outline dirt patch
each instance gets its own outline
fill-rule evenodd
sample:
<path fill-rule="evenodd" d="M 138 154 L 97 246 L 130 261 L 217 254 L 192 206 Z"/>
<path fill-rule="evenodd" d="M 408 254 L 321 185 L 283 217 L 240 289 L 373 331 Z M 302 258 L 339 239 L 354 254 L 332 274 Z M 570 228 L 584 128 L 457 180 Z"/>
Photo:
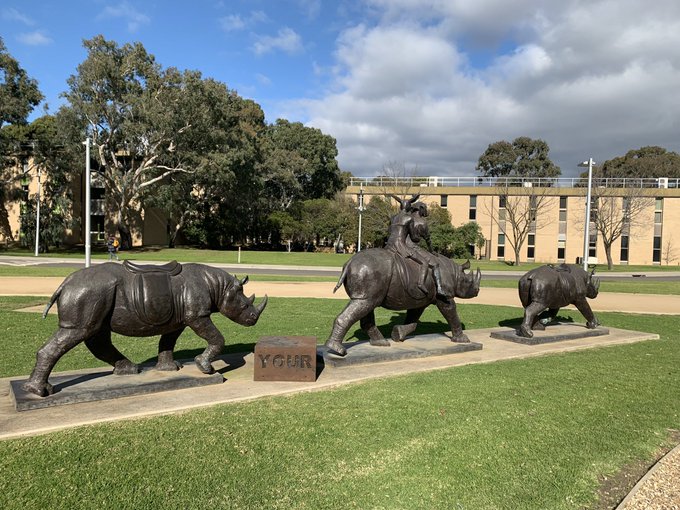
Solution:
<path fill-rule="evenodd" d="M 668 433 L 668 437 L 664 443 L 659 449 L 655 451 L 651 458 L 632 462 L 626 465 L 618 472 L 610 477 L 604 476 L 600 477 L 600 487 L 598 493 L 598 500 L 590 506 L 584 507 L 584 510 L 610 510 L 615 509 L 634 487 L 643 476 L 662 458 L 677 445 L 680 444 L 680 430 L 669 429 Z"/>

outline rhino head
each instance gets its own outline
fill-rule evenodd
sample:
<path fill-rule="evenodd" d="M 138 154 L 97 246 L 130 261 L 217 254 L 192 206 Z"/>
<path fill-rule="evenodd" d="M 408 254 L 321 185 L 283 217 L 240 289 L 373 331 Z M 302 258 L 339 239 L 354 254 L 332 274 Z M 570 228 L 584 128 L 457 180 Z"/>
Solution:
<path fill-rule="evenodd" d="M 588 276 L 586 287 L 586 297 L 590 299 L 596 298 L 599 292 L 600 279 L 594 276 L 595 272 L 594 268 Z"/>
<path fill-rule="evenodd" d="M 478 267 L 476 274 L 471 271 L 468 273 L 464 272 L 470 269 L 470 262 L 468 259 L 464 264 L 460 265 L 460 271 L 457 278 L 455 286 L 455 297 L 466 299 L 475 297 L 479 294 L 481 277 L 481 273 Z"/>
<path fill-rule="evenodd" d="M 254 294 L 247 298 L 243 291 L 243 287 L 248 281 L 248 276 L 246 276 L 240 280 L 234 278 L 233 284 L 226 294 L 220 307 L 220 312 L 227 317 L 240 325 L 249 326 L 256 324 L 267 303 L 268 298 L 266 294 L 262 300 L 256 307 L 254 303 L 255 299 Z"/>

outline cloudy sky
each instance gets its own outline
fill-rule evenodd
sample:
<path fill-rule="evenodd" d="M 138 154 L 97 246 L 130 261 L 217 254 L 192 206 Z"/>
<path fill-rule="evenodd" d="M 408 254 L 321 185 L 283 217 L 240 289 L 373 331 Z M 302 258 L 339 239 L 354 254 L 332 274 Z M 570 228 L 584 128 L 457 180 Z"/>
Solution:
<path fill-rule="evenodd" d="M 444 176 L 475 175 L 475 163 L 490 143 L 522 136 L 545 139 L 551 149 L 550 155 L 567 177 L 579 173 L 576 163 L 591 157 L 600 162 L 644 145 L 658 145 L 680 153 L 680 2 L 676 0 L 563 0 L 556 2 L 529 0 L 221 0 L 184 2 L 177 0 L 71 0 L 67 1 L 3 0 L 0 4 L 0 33 L 9 51 L 39 84 L 51 113 L 57 110 L 68 78 L 85 57 L 81 41 L 100 34 L 119 43 L 140 41 L 162 66 L 198 70 L 261 104 L 270 123 L 280 117 L 314 126 L 337 139 L 340 166 L 358 176 L 378 175 L 386 165 L 397 163 L 409 173 Z"/>

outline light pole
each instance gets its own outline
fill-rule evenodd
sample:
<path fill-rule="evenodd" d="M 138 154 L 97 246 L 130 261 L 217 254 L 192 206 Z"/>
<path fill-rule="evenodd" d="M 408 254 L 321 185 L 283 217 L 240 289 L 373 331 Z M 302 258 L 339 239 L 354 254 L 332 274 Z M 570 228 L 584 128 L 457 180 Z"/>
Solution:
<path fill-rule="evenodd" d="M 356 208 L 359 212 L 358 234 L 357 251 L 358 252 L 362 251 L 361 250 L 362 224 L 362 212 L 364 211 L 363 200 L 363 185 L 361 185 L 359 197 L 359 206 Z"/>
<path fill-rule="evenodd" d="M 91 193 L 91 182 L 90 159 L 90 139 L 88 136 L 84 142 L 86 149 L 86 160 L 85 171 L 86 175 L 85 184 L 85 268 L 90 267 L 91 263 L 91 201 L 90 197 Z"/>
<path fill-rule="evenodd" d="M 40 207 L 41 185 L 41 169 L 39 165 L 37 175 L 38 182 L 37 183 L 37 195 L 36 218 L 35 246 L 35 251 L 34 256 L 38 258 L 39 252 L 39 241 L 40 219 Z"/>
<path fill-rule="evenodd" d="M 586 204 L 586 213 L 584 235 L 583 270 L 588 271 L 588 262 L 590 238 L 589 230 L 590 228 L 591 202 L 592 178 L 592 169 L 595 164 L 591 156 L 588 160 L 578 164 L 579 167 L 588 167 L 588 180 Z"/>

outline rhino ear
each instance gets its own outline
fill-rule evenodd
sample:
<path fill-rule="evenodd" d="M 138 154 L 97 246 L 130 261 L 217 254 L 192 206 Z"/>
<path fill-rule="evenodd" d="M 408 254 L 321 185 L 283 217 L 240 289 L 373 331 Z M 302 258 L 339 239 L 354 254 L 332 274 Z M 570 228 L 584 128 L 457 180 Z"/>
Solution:
<path fill-rule="evenodd" d="M 243 286 L 248 282 L 249 278 L 249 276 L 247 275 L 240 280 L 239 279 L 239 283 Z"/>
<path fill-rule="evenodd" d="M 470 268 L 471 264 L 469 258 L 466 262 L 461 265 L 461 268 L 464 270 L 468 270 Z"/>

